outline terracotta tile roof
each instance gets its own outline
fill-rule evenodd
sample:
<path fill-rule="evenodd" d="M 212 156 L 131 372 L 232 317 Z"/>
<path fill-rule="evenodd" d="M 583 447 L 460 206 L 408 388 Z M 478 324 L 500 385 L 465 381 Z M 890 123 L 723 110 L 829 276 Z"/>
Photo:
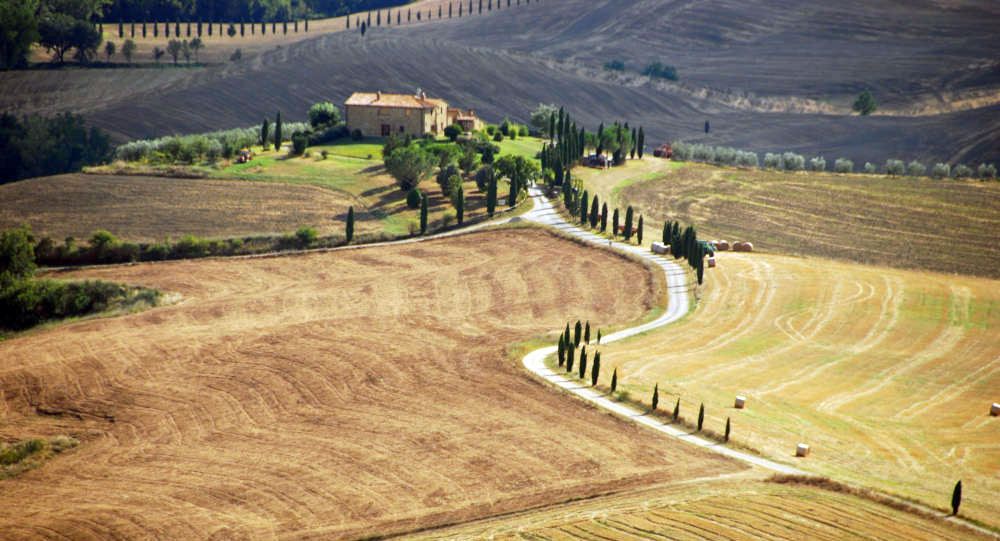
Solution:
<path fill-rule="evenodd" d="M 370 93 L 356 92 L 349 97 L 344 105 L 351 106 L 392 107 L 397 108 L 430 109 L 441 106 L 447 106 L 446 102 L 442 100 L 431 98 L 422 98 L 414 95 L 402 94 L 376 93 Z"/>

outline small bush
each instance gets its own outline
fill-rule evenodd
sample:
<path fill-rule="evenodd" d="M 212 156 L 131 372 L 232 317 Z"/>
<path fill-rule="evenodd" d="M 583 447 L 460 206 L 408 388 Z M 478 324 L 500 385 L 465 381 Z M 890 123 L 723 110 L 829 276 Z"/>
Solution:
<path fill-rule="evenodd" d="M 766 153 L 764 159 L 763 164 L 765 168 L 770 169 L 776 170 L 781 168 L 781 156 L 778 154 L 770 153 Z"/>
<path fill-rule="evenodd" d="M 209 245 L 207 241 L 198 237 L 191 235 L 184 236 L 171 248 L 170 257 L 174 259 L 181 258 L 194 258 L 206 256 L 209 252 Z"/>
<path fill-rule="evenodd" d="M 977 172 L 979 178 L 984 180 L 991 179 L 995 179 L 997 176 L 997 170 L 994 164 L 984 164 L 986 163 L 978 165 Z"/>
<path fill-rule="evenodd" d="M 853 162 L 851 160 L 843 158 L 838 158 L 835 162 L 834 167 L 834 171 L 838 173 L 849 173 L 853 172 L 854 166 Z"/>
<path fill-rule="evenodd" d="M 803 156 L 791 152 L 787 152 L 782 155 L 782 168 L 787 171 L 800 171 L 804 169 L 805 165 L 805 160 Z"/>
<path fill-rule="evenodd" d="M 496 142 L 501 142 L 505 139 L 503 135 L 498 129 L 493 136 L 493 141 Z"/>
<path fill-rule="evenodd" d="M 816 172 L 821 172 L 826 170 L 826 160 L 821 156 L 811 158 L 809 162 L 809 170 Z"/>
<path fill-rule="evenodd" d="M 937 163 L 932 167 L 931 172 L 931 177 L 937 179 L 948 178 L 950 175 L 951 169 L 949 165 L 945 163 Z"/>
<path fill-rule="evenodd" d="M 308 138 L 305 134 L 301 133 L 295 133 L 292 137 L 292 155 L 299 156 L 303 155 L 306 150 L 308 142 Z"/>
<path fill-rule="evenodd" d="M 653 78 L 660 78 L 675 81 L 679 79 L 677 69 L 671 65 L 666 65 L 660 62 L 655 62 L 650 64 L 649 64 L 643 69 L 642 74 Z"/>
<path fill-rule="evenodd" d="M 300 227 L 295 234 L 296 239 L 300 248 L 307 248 L 315 244 L 318 236 L 316 230 L 311 227 Z"/>
<path fill-rule="evenodd" d="M 914 177 L 924 176 L 926 173 L 926 167 L 921 163 L 914 160 L 910 162 L 907 166 L 907 175 Z"/>
<path fill-rule="evenodd" d="M 877 166 L 869 162 L 866 162 L 863 169 L 866 174 L 875 174 L 879 171 L 878 170 Z"/>
<path fill-rule="evenodd" d="M 361 141 L 364 137 L 360 129 L 356 129 L 351 132 L 351 136 L 352 140 L 357 141 Z"/>
<path fill-rule="evenodd" d="M 963 179 L 971 177 L 973 174 L 973 170 L 969 167 L 963 164 L 959 164 L 954 168 L 953 173 L 953 177 L 957 179 Z"/>
<path fill-rule="evenodd" d="M 906 167 L 903 161 L 896 159 L 890 159 L 886 161 L 884 168 L 886 174 L 890 176 L 900 176 L 904 175 L 906 171 Z"/>

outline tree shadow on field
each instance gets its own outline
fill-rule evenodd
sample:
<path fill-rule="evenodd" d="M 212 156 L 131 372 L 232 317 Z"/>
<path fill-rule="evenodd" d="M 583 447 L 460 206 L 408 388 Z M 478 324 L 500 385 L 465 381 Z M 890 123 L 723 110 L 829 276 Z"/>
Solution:
<path fill-rule="evenodd" d="M 384 186 L 372 188 L 360 193 L 361 197 L 371 197 L 381 193 L 390 192 L 394 190 L 398 190 L 398 187 L 393 185 Z"/>

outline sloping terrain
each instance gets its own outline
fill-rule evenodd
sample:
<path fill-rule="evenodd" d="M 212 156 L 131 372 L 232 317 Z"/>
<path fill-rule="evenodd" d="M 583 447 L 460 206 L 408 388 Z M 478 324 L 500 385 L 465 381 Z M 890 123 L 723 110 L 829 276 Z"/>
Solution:
<path fill-rule="evenodd" d="M 659 401 L 671 409 L 680 398 L 681 416 L 692 422 L 703 402 L 706 409 L 705 427 L 719 433 L 731 417 L 733 439 L 775 460 L 791 462 L 800 469 L 911 498 L 941 509 L 947 507 L 955 481 L 964 480 L 962 514 L 997 528 L 1000 504 L 995 495 L 1000 488 L 996 466 L 1000 461 L 999 418 L 988 415 L 1000 384 L 1000 281 L 893 269 L 809 258 L 723 252 L 718 255 L 718 267 L 707 270 L 697 309 L 682 321 L 631 340 L 602 347 L 602 382 L 607 383 L 612 368 L 618 368 L 619 386 L 647 404 L 655 384 L 659 384 Z M 806 459 L 794 459 L 796 443 L 811 444 L 813 453 Z M 746 395 L 748 408 L 739 411 L 733 407 L 735 395 Z"/>
<path fill-rule="evenodd" d="M 457 522 L 653 483 L 739 471 L 740 465 L 634 428 L 631 424 L 580 405 L 527 376 L 504 352 L 509 345 L 578 316 L 601 326 L 636 319 L 651 308 L 658 293 L 650 271 L 610 253 L 593 251 L 533 229 L 474 234 L 417 244 L 275 258 L 187 261 L 96 269 L 70 274 L 146 285 L 183 296 L 180 303 L 125 317 L 88 321 L 42 331 L 0 343 L 0 439 L 68 433 L 82 443 L 41 468 L 5 482 L 0 499 L 0 528 L 6 539 L 60 536 L 77 539 L 136 538 L 355 538 Z"/>
<path fill-rule="evenodd" d="M 588 186 L 605 184 L 605 177 L 616 178 L 620 188 L 615 192 L 620 206 L 632 205 L 658 224 L 667 219 L 697 226 L 701 239 L 751 240 L 759 251 L 816 256 L 903 268 L 913 268 L 1000 278 L 1000 246 L 996 243 L 1000 222 L 1000 184 L 993 182 L 806 172 L 794 173 L 716 167 L 698 164 L 667 167 L 664 161 L 647 159 L 607 173 L 587 169 L 580 174 Z"/>

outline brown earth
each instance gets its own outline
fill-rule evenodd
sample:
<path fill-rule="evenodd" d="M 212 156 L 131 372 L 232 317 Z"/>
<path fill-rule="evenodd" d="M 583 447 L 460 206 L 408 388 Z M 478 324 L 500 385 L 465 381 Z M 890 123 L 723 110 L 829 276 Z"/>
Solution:
<path fill-rule="evenodd" d="M 654 483 L 737 471 L 740 467 L 724 459 L 660 437 L 581 404 L 529 377 L 505 353 L 509 345 L 580 317 L 600 326 L 639 319 L 663 294 L 649 270 L 607 252 L 588 249 L 537 230 L 505 230 L 416 244 L 272 258 L 185 261 L 94 269 L 63 275 L 141 284 L 182 295 L 180 303 L 125 317 L 91 320 L 40 331 L 0 343 L 0 439 L 69 434 L 81 440 L 81 445 L 35 470 L 3 483 L 0 499 L 0 529 L 7 539 L 66 536 L 76 539 L 153 538 L 353 538 L 457 522 Z"/>
<path fill-rule="evenodd" d="M 302 226 L 313 226 L 322 234 L 340 233 L 350 201 L 343 193 L 312 186 L 277 183 L 107 175 L 70 174 L 27 180 L 0 186 L 0 230 L 28 223 L 37 237 L 49 236 L 58 243 L 68 236 L 81 240 L 88 239 L 94 231 L 104 229 L 128 241 L 147 242 L 179 237 L 189 234 L 209 238 L 290 233 Z M 376 228 L 376 221 L 360 221 L 359 231 Z"/>

